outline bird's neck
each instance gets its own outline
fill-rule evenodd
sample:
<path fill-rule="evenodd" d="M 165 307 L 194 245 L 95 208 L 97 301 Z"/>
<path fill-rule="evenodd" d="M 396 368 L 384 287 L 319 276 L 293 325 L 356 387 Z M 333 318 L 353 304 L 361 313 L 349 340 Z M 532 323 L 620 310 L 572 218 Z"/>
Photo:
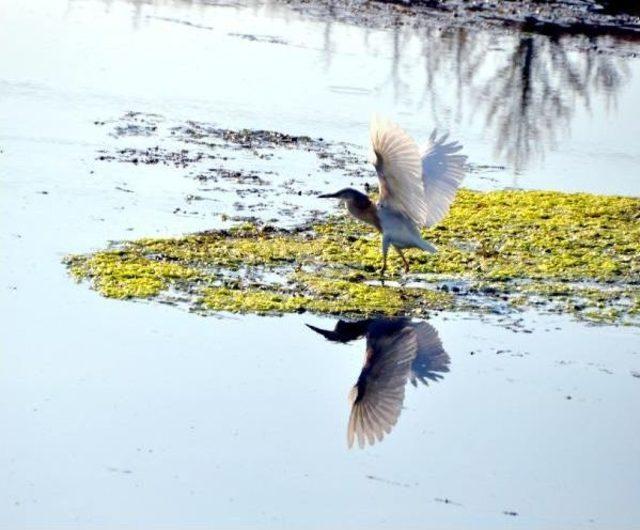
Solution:
<path fill-rule="evenodd" d="M 361 203 L 359 204 L 354 201 L 347 201 L 347 209 L 354 217 L 374 227 L 379 231 L 381 231 L 381 226 L 376 205 L 368 199 L 368 203 Z"/>

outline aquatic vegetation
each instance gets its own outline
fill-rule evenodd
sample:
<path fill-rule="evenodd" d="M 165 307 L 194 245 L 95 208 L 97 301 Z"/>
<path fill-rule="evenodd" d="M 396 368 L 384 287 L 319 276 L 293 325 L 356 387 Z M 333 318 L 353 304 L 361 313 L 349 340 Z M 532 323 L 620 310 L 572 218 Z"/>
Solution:
<path fill-rule="evenodd" d="M 69 268 L 74 277 L 81 279 L 90 276 L 94 279 L 94 287 L 104 296 L 114 298 L 145 298 L 157 295 L 171 284 L 179 280 L 194 279 L 198 278 L 198 271 L 179 264 L 155 260 L 139 252 L 133 251 L 111 251 L 100 252 L 88 257 L 74 257 L 68 258 Z"/>
<path fill-rule="evenodd" d="M 80 280 L 88 280 L 104 297 L 186 299 L 194 310 L 275 313 L 311 311 L 338 314 L 423 314 L 431 310 L 460 309 L 491 312 L 498 306 L 514 310 L 530 307 L 566 313 L 595 322 L 640 323 L 640 199 L 632 198 L 530 191 L 505 191 L 482 193 L 462 189 L 445 221 L 423 234 L 440 249 L 435 256 L 410 250 L 411 275 L 402 278 L 400 258 L 393 256 L 385 285 L 381 285 L 378 271 L 382 263 L 379 236 L 364 225 L 340 215 L 292 230 L 246 223 L 229 230 L 216 230 L 173 238 L 140 239 L 88 255 L 72 256 L 66 260 L 72 274 Z"/>

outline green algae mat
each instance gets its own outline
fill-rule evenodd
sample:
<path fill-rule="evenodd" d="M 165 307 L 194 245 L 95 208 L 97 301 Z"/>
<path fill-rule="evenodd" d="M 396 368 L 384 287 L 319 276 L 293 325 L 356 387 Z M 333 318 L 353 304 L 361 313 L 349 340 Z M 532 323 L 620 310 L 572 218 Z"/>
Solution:
<path fill-rule="evenodd" d="M 404 276 L 399 257 L 393 256 L 384 282 L 380 281 L 381 254 L 379 234 L 345 216 L 333 217 L 292 230 L 246 224 L 227 230 L 215 230 L 177 238 L 143 239 L 118 244 L 92 254 L 68 256 L 65 261 L 72 275 L 80 281 L 86 281 L 103 296 L 122 299 L 149 299 L 183 304 L 195 311 L 276 314 L 307 311 L 350 316 L 380 314 L 425 316 L 433 310 L 457 310 L 487 312 L 517 311 L 532 308 L 547 312 L 571 313 L 578 318 L 594 322 L 640 325 L 640 199 L 635 198 L 529 191 L 476 192 L 462 189 L 445 221 L 424 233 L 425 237 L 438 246 L 439 252 L 433 256 L 416 250 L 407 252 L 412 271 Z"/>

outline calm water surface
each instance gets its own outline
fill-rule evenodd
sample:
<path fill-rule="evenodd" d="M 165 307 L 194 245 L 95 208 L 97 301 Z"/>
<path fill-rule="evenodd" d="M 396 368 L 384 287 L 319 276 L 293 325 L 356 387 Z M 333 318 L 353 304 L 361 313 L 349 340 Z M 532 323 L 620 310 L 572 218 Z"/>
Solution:
<path fill-rule="evenodd" d="M 92 122 L 119 117 L 128 110 L 158 113 L 170 120 L 202 119 L 226 127 L 267 128 L 365 145 L 368 119 L 373 109 L 392 114 L 417 137 L 426 137 L 434 125 L 461 139 L 475 167 L 467 185 L 483 189 L 518 187 L 638 195 L 640 60 L 598 53 L 598 42 L 554 41 L 534 35 L 436 30 L 370 30 L 316 20 L 270 5 L 56 1 L 21 2 L 8 0 L 0 11 L 0 120 L 2 361 L 0 365 L 0 528 L 153 528 L 194 526 L 232 528 L 634 528 L 640 520 L 640 425 L 636 409 L 640 388 L 640 334 L 633 328 L 591 327 L 562 318 L 525 313 L 517 334 L 500 324 L 498 316 L 483 320 L 465 315 L 439 314 L 429 320 L 450 360 L 444 378 L 430 385 L 406 386 L 401 416 L 386 440 L 364 450 L 347 450 L 348 394 L 361 372 L 367 339 L 331 343 L 304 325 L 333 329 L 335 319 L 301 315 L 272 318 L 227 316 L 206 318 L 158 304 L 107 300 L 70 280 L 60 261 L 64 255 L 103 247 L 111 240 L 182 233 L 213 227 L 218 217 L 173 215 L 176 200 L 191 192 L 192 181 L 178 172 L 96 162 L 96 150 L 122 145 Z M 118 190 L 126 182 L 136 193 Z"/>

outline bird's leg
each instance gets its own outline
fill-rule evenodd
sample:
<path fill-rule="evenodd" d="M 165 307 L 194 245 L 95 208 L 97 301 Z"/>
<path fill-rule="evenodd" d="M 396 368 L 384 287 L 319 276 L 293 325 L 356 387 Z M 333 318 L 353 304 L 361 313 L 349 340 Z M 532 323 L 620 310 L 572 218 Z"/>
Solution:
<path fill-rule="evenodd" d="M 401 249 L 395 246 L 396 250 L 402 259 L 404 264 L 404 269 L 405 273 L 408 273 L 409 271 L 409 264 Z"/>
<path fill-rule="evenodd" d="M 387 268 L 387 256 L 389 248 L 390 242 L 383 236 L 382 246 L 383 258 L 383 264 L 382 268 L 380 272 L 382 277 L 384 277 L 384 274 Z"/>

